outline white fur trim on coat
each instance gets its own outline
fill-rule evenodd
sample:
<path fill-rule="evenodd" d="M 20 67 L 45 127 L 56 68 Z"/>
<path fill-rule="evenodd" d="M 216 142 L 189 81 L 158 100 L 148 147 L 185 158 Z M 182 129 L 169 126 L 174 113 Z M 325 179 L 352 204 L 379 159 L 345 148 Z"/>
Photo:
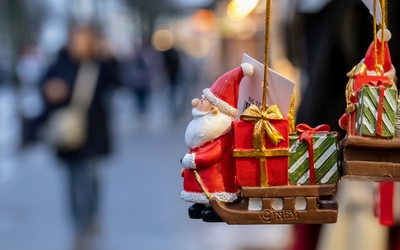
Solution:
<path fill-rule="evenodd" d="M 209 204 L 209 200 L 207 198 L 204 193 L 200 193 L 183 191 L 182 190 L 181 195 L 182 200 L 186 201 L 187 202 L 196 203 Z M 223 202 L 228 202 L 230 203 L 234 201 L 238 198 L 236 194 L 237 193 L 218 192 L 214 192 L 216 193 L 211 193 L 212 197 L 214 197 Z"/>
<path fill-rule="evenodd" d="M 185 155 L 182 160 L 182 164 L 185 168 L 196 169 L 195 158 L 195 153 L 193 153 L 187 154 L 189 153 L 185 154 Z"/>
<path fill-rule="evenodd" d="M 396 74 L 396 70 L 393 65 L 392 65 L 390 70 L 384 73 L 385 76 L 388 76 L 393 80 Z M 367 75 L 372 76 L 376 76 L 376 71 L 373 70 L 369 71 L 371 70 L 367 70 Z"/>
<path fill-rule="evenodd" d="M 254 72 L 254 68 L 251 64 L 247 63 L 243 63 L 242 65 L 241 63 L 241 67 L 243 71 L 245 77 L 246 76 L 252 76 Z"/>
<path fill-rule="evenodd" d="M 213 94 L 209 88 L 207 88 L 203 90 L 203 93 L 205 96 L 211 103 L 219 108 L 221 112 L 222 112 L 233 117 L 236 117 L 238 114 L 238 109 L 235 108 L 230 105 L 226 102 L 220 99 Z"/>

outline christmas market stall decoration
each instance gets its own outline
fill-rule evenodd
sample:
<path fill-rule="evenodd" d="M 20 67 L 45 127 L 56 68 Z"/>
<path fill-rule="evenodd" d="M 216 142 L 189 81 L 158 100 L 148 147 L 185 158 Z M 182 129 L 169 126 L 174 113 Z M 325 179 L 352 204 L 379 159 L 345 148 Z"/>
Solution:
<path fill-rule="evenodd" d="M 351 179 L 383 182 L 388 181 L 400 181 L 400 159 L 398 155 L 400 148 L 400 138 L 396 137 L 396 130 L 398 137 L 399 121 L 395 116 L 398 109 L 398 95 L 395 83 L 395 69 L 392 63 L 388 43 L 391 37 L 391 32 L 385 27 L 386 13 L 385 1 L 374 0 L 372 13 L 374 17 L 374 40 L 369 47 L 364 59 L 348 73 L 349 79 L 346 90 L 347 107 L 345 113 L 339 120 L 339 125 L 348 132 L 342 143 L 343 163 L 343 177 Z M 376 19 L 378 10 L 382 11 L 382 20 Z M 376 31 L 379 24 L 380 28 Z"/>
<path fill-rule="evenodd" d="M 375 197 L 375 213 L 382 225 L 391 226 L 400 224 L 400 214 L 398 209 L 400 188 L 400 162 L 399 154 L 400 150 L 400 114 L 399 99 L 396 84 L 396 71 L 391 61 L 391 57 L 388 45 L 391 35 L 385 24 L 387 8 L 385 0 L 373 0 L 373 7 L 369 9 L 373 15 L 374 40 L 369 47 L 364 59 L 347 74 L 350 78 L 346 90 L 347 107 L 346 112 L 339 120 L 339 124 L 342 128 L 347 130 L 347 137 L 342 141 L 343 177 L 351 179 L 381 182 L 377 186 Z M 380 25 L 378 33 L 376 27 Z"/>

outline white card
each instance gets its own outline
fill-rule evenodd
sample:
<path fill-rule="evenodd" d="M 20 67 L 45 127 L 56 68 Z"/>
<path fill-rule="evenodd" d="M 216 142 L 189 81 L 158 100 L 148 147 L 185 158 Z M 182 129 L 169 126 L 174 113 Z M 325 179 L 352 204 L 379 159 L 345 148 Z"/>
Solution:
<path fill-rule="evenodd" d="M 376 19 L 377 25 L 381 24 L 382 22 L 382 11 L 381 6 L 379 0 L 376 0 Z M 369 10 L 371 15 L 373 15 L 374 11 L 373 12 L 374 4 L 374 0 L 362 0 L 362 2 L 366 5 Z"/>
<path fill-rule="evenodd" d="M 239 115 L 252 103 L 261 108 L 263 91 L 262 83 L 264 75 L 264 65 L 246 54 L 243 55 L 242 63 L 250 63 L 254 68 L 254 74 L 250 77 L 244 77 L 240 83 L 239 92 L 238 103 Z M 267 105 L 277 104 L 281 111 L 284 117 L 288 116 L 290 105 L 295 83 L 284 77 L 269 68 L 267 77 L 268 81 Z"/>

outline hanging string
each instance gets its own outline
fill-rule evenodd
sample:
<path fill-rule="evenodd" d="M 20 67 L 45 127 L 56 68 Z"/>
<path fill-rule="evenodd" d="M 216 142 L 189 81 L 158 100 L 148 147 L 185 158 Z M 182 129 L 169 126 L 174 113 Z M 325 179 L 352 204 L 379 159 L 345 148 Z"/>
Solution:
<path fill-rule="evenodd" d="M 385 26 L 386 18 L 386 0 L 381 0 L 382 18 L 381 31 L 382 29 L 381 40 L 381 51 L 380 64 L 383 68 L 384 62 L 384 48 L 385 50 L 384 43 L 384 36 L 386 25 Z"/>
<path fill-rule="evenodd" d="M 386 24 L 385 26 L 386 16 L 386 0 L 380 0 L 379 2 L 381 6 L 382 14 L 381 35 L 381 37 L 380 60 L 378 62 L 378 57 L 377 36 L 377 18 L 376 20 L 377 9 L 376 4 L 377 6 L 377 0 L 374 0 L 373 15 L 373 23 L 374 43 L 374 61 L 375 71 L 379 74 L 383 74 L 384 72 L 383 68 L 384 60 L 384 54 L 385 46 L 384 42 L 385 30 Z"/>
<path fill-rule="evenodd" d="M 374 44 L 374 64 L 376 72 L 378 73 L 378 61 L 377 54 L 378 56 L 377 45 L 377 31 L 376 29 L 377 21 L 376 17 L 377 13 L 377 7 L 376 9 L 377 0 L 374 0 L 373 3 L 373 26 Z"/>
<path fill-rule="evenodd" d="M 271 8 L 271 1 L 273 0 L 266 0 L 266 9 L 265 30 L 265 44 L 264 53 L 265 57 L 264 64 L 264 80 L 263 89 L 262 108 L 261 108 L 264 112 L 267 108 L 266 100 L 267 98 L 268 84 L 267 78 L 268 72 L 268 64 L 270 35 L 270 28 Z"/>

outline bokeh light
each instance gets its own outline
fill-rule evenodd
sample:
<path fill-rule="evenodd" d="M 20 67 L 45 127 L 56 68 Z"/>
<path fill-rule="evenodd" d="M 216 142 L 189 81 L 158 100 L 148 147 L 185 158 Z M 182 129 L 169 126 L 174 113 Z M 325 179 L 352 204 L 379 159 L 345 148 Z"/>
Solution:
<path fill-rule="evenodd" d="M 208 10 L 202 9 L 200 9 L 193 14 L 192 19 L 193 25 L 196 30 L 200 32 L 208 32 L 214 28 L 215 24 L 215 14 L 212 12 Z"/>
<path fill-rule="evenodd" d="M 258 4 L 259 0 L 232 0 L 228 5 L 227 10 L 227 14 L 229 18 L 235 21 L 239 21 L 244 19 L 245 18 L 253 11 L 257 4 Z"/>
<path fill-rule="evenodd" d="M 155 49 L 161 51 L 165 51 L 170 49 L 174 46 L 175 42 L 174 34 L 171 31 L 167 30 L 158 30 L 153 34 L 152 39 L 152 44 Z"/>

